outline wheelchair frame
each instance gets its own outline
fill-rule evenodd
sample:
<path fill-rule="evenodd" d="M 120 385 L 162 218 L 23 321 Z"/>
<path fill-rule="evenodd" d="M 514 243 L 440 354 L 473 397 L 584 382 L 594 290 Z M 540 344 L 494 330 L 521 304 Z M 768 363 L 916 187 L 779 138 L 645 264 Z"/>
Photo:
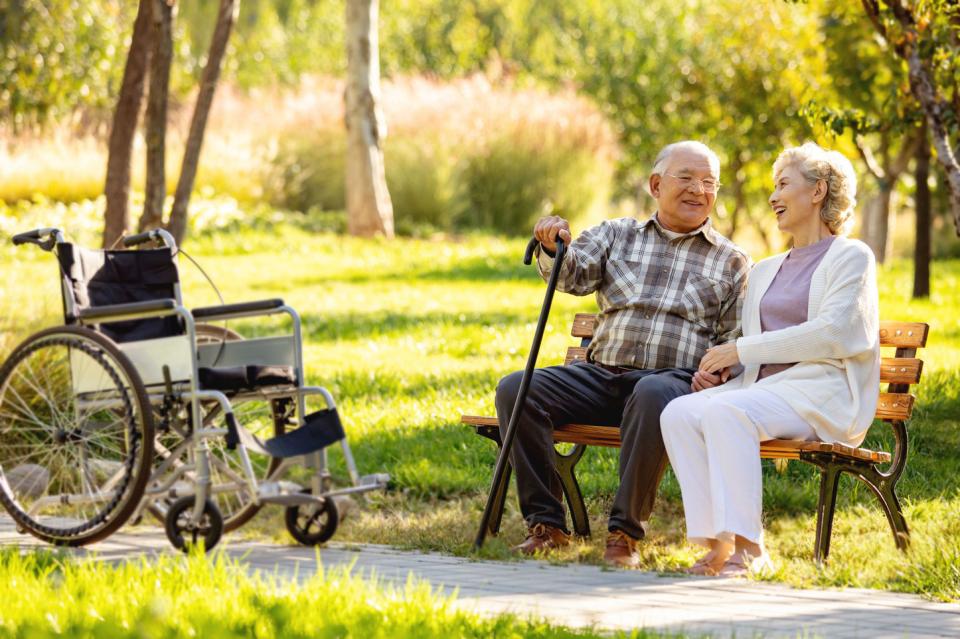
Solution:
<path fill-rule="evenodd" d="M 150 412 L 158 407 L 164 429 L 180 438 L 172 448 L 160 444 L 155 433 L 149 468 L 139 470 L 150 474 L 131 516 L 137 521 L 146 511 L 164 519 L 168 538 L 176 546 L 185 550 L 203 536 L 208 551 L 218 542 L 223 526 L 223 516 L 210 498 L 224 493 L 247 493 L 250 503 L 243 507 L 234 528 L 247 521 L 264 503 L 287 506 L 287 528 L 300 543 L 319 543 L 331 537 L 338 521 L 334 497 L 385 488 L 390 476 L 383 474 L 360 476 L 346 436 L 339 439 L 352 486 L 332 490 L 326 446 L 274 462 L 268 445 L 246 430 L 236 419 L 233 405 L 251 401 L 268 402 L 276 431 L 294 419 L 299 429 L 307 425 L 306 399 L 319 394 L 325 401 L 324 417 L 332 416 L 339 428 L 334 398 L 326 388 L 304 385 L 301 321 L 297 311 L 278 299 L 191 309 L 183 304 L 179 279 L 173 283 L 174 298 L 100 306 L 83 307 L 78 303 L 68 274 L 61 268 L 61 288 L 66 324 L 96 329 L 101 324 L 175 316 L 180 321 L 184 334 L 113 344 L 129 360 L 147 396 Z M 281 384 L 231 393 L 201 388 L 200 371 L 202 365 L 240 366 L 291 366 L 294 384 Z M 229 341 L 224 328 L 222 341 L 198 342 L 198 321 L 211 322 L 276 315 L 288 315 L 292 325 L 292 334 Z M 71 381 L 76 397 L 103 403 L 96 383 L 84 379 L 82 354 L 75 360 L 75 349 L 70 352 Z M 14 237 L 14 244 L 33 243 L 50 252 L 66 243 L 59 229 L 40 229 Z M 126 248 L 153 242 L 170 250 L 174 266 L 177 262 L 177 246 L 171 234 L 158 229 L 124 238 Z M 312 469 L 309 490 L 279 479 L 296 464 Z M 209 442 L 222 440 L 239 458 L 239 472 L 230 468 L 229 462 L 212 454 Z M 247 449 L 271 457 L 266 476 L 259 479 Z M 319 513 L 326 513 L 326 522 L 316 534 L 308 530 Z M 122 474 L 119 469 L 97 492 L 109 491 Z M 213 471 L 225 473 L 230 482 L 213 484 Z M 306 531 L 297 523 L 300 507 L 307 513 Z M 46 504 L 41 498 L 31 508 L 36 512 Z M 77 499 L 73 496 L 57 495 L 45 499 Z M 214 421 L 223 418 L 227 427 L 214 427 Z M 189 480 L 192 489 L 183 491 L 182 480 Z M 72 540 L 49 539 L 55 543 L 73 544 Z M 90 543 L 96 536 L 75 543 Z M 184 540 L 183 532 L 190 533 L 191 540 Z M 0 481 L 6 481 L 0 465 Z"/>

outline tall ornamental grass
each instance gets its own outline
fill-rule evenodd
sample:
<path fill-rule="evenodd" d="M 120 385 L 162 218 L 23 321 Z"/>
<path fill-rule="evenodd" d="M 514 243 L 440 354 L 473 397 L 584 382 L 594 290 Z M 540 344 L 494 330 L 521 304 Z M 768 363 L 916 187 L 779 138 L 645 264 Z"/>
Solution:
<path fill-rule="evenodd" d="M 387 175 L 398 229 L 409 232 L 425 227 L 443 230 L 480 228 L 515 234 L 528 232 L 534 221 L 543 214 L 556 214 L 581 222 L 602 218 L 610 193 L 617 150 L 614 133 L 595 106 L 571 93 L 552 94 L 532 89 L 513 89 L 494 86 L 481 76 L 444 83 L 418 78 L 395 80 L 384 85 L 382 103 L 388 130 L 384 146 Z M 267 191 L 274 204 L 299 211 L 315 207 L 339 211 L 345 207 L 344 184 L 345 137 L 342 106 L 339 84 L 313 87 L 309 101 L 317 101 L 317 108 L 304 108 L 303 99 L 276 138 L 272 174 Z"/>
<path fill-rule="evenodd" d="M 618 147 L 611 127 L 596 107 L 571 91 L 557 93 L 493 85 L 481 76 L 447 82 L 408 77 L 385 82 L 382 99 L 387 129 L 385 148 L 387 179 L 394 206 L 396 227 L 402 233 L 480 229 L 524 235 L 539 216 L 554 213 L 584 224 L 605 218 Z M 305 78 L 296 89 L 253 89 L 245 93 L 224 85 L 217 94 L 204 142 L 196 186 L 202 198 L 230 197 L 247 207 L 264 203 L 292 210 L 336 212 L 334 229 L 345 226 L 345 137 L 342 82 L 327 78 Z M 10 205 L 35 200 L 74 203 L 96 200 L 103 190 L 107 140 L 74 133 L 68 125 L 60 125 L 40 136 L 0 134 L 0 201 Z M 173 109 L 168 135 L 167 191 L 174 192 L 191 109 Z M 133 166 L 134 198 L 143 185 L 143 139 L 135 139 Z M 131 208 L 135 221 L 143 204 L 139 199 Z"/>

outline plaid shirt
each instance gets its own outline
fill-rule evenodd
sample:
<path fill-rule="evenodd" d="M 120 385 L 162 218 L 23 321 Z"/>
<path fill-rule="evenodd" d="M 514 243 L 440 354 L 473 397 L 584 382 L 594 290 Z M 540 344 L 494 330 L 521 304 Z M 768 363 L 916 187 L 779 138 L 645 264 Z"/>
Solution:
<path fill-rule="evenodd" d="M 558 280 L 558 290 L 577 295 L 596 294 L 600 311 L 599 322 L 588 350 L 588 360 L 604 364 L 641 369 L 696 368 L 708 347 L 736 339 L 740 332 L 740 316 L 750 260 L 741 249 L 715 231 L 709 220 L 697 230 L 671 238 L 654 216 L 643 222 L 630 218 L 611 219 L 583 232 L 568 248 Z M 538 268 L 542 277 L 547 278 L 553 265 L 553 258 L 538 249 Z"/>

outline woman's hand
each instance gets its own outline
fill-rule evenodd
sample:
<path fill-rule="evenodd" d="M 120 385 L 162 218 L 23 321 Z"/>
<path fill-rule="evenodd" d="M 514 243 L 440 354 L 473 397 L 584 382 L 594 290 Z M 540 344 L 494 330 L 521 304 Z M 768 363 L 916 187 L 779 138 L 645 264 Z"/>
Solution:
<path fill-rule="evenodd" d="M 736 346 L 736 342 L 734 341 L 708 349 L 701 361 L 699 367 L 700 371 L 715 373 L 722 370 L 736 365 L 740 363 Z"/>

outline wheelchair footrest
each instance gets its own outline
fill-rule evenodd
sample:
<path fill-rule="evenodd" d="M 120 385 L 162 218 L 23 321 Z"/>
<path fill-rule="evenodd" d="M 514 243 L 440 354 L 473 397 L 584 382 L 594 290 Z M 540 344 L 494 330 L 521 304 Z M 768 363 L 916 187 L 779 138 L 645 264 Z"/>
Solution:
<path fill-rule="evenodd" d="M 390 480 L 390 475 L 387 473 L 374 473 L 376 474 L 364 475 L 360 477 L 357 485 L 361 487 L 370 487 L 374 489 L 386 487 Z"/>
<path fill-rule="evenodd" d="M 314 412 L 306 416 L 304 425 L 291 432 L 263 442 L 263 448 L 273 457 L 284 458 L 304 455 L 318 451 L 332 444 L 345 438 L 343 427 L 336 409 L 329 409 Z"/>
<path fill-rule="evenodd" d="M 322 497 L 317 497 L 303 491 L 302 487 L 298 484 L 287 481 L 269 481 L 261 483 L 258 487 L 258 498 L 260 502 L 265 503 L 288 506 L 314 504 L 322 501 Z"/>

